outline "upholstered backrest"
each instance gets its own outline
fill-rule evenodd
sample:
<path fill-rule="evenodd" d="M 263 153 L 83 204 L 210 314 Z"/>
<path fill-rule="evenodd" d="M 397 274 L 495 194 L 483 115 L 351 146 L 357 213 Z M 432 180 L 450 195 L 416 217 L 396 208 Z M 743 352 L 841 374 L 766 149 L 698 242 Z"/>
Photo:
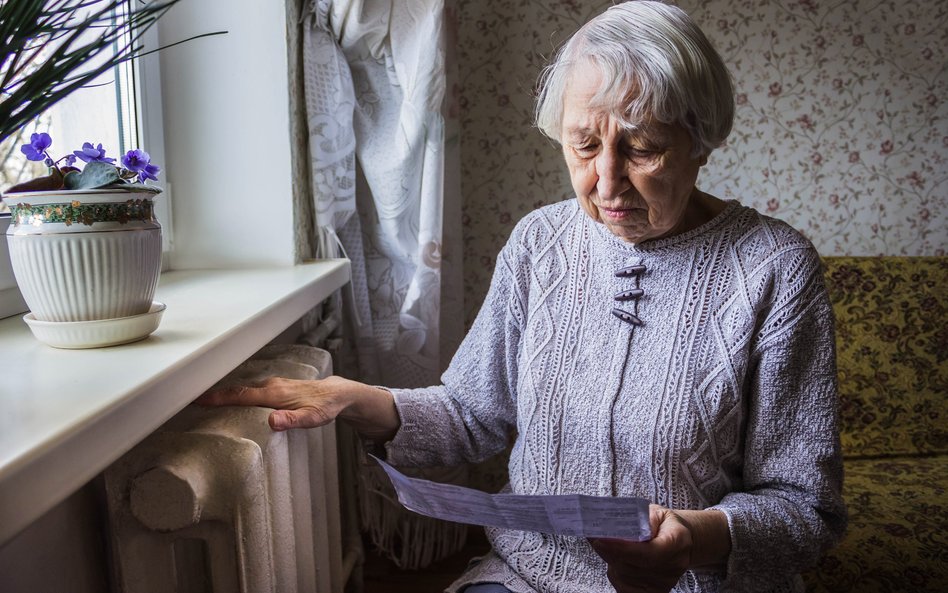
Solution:
<path fill-rule="evenodd" d="M 922 454 L 948 451 L 948 292 L 948 257 L 892 257 L 825 257 L 827 284 L 836 316 L 836 325 L 841 404 L 843 451 L 848 458 L 882 455 Z"/>

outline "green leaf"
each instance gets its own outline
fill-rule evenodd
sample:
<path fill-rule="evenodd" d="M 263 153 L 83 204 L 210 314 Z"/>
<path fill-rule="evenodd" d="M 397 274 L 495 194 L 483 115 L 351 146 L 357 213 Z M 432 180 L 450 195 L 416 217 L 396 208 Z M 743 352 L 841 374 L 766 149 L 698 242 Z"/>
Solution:
<path fill-rule="evenodd" d="M 121 179 L 117 169 L 114 165 L 98 161 L 94 161 L 87 164 L 81 172 L 75 172 L 67 174 L 64 180 L 66 189 L 98 189 L 115 183 Z"/>
<path fill-rule="evenodd" d="M 81 173 L 78 171 L 73 171 L 68 173 L 64 176 L 63 183 L 63 187 L 66 189 L 76 189 L 76 186 L 81 178 Z"/>
<path fill-rule="evenodd" d="M 0 142 L 32 124 L 37 116 L 66 96 L 88 85 L 116 65 L 142 55 L 142 37 L 178 0 L 159 0 L 135 3 L 135 7 L 127 11 L 128 0 L 0 0 Z"/>
<path fill-rule="evenodd" d="M 157 186 L 147 185 L 140 183 L 131 183 L 117 182 L 101 188 L 102 189 L 119 189 L 131 192 L 146 192 L 154 194 L 162 193 L 163 189 Z"/>

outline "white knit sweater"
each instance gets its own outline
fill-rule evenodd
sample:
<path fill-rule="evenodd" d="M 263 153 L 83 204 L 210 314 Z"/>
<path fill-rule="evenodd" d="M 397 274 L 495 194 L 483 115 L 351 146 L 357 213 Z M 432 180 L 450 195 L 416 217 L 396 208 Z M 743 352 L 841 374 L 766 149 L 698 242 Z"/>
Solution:
<path fill-rule="evenodd" d="M 675 592 L 753 591 L 801 591 L 798 571 L 812 564 L 844 531 L 846 520 L 841 495 L 842 470 L 837 425 L 837 397 L 832 312 L 822 280 L 820 261 L 812 245 L 791 227 L 733 202 L 712 221 L 682 235 L 635 245 L 619 240 L 571 200 L 536 210 L 519 223 L 498 258 L 491 287 L 479 315 L 438 387 L 393 391 L 402 426 L 386 450 L 391 463 L 405 466 L 447 465 L 483 459 L 504 449 L 512 433 L 517 435 L 509 464 L 510 491 L 521 494 L 581 494 L 642 497 L 674 509 L 720 508 L 728 517 L 732 548 L 726 572 L 686 572 Z M 498 582 L 517 592 L 611 592 L 605 565 L 584 539 L 488 528 L 493 551 L 473 566 L 451 588 L 474 582 Z M 617 294 L 635 289 L 643 294 L 619 301 Z"/>

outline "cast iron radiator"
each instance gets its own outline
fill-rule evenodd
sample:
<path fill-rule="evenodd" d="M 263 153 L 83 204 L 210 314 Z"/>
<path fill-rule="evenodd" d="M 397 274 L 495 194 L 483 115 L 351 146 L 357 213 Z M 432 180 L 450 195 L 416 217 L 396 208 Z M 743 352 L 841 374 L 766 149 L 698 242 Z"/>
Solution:
<path fill-rule="evenodd" d="M 152 434 L 105 471 L 115 590 L 130 593 L 340 593 L 347 576 L 343 567 L 335 431 L 333 424 L 316 430 L 272 432 L 266 423 L 270 409 L 251 407 L 203 408 L 192 404 Z M 273 375 L 310 380 L 331 374 L 331 358 L 325 351 L 306 346 L 284 345 L 266 347 L 221 381 L 258 380 Z"/>

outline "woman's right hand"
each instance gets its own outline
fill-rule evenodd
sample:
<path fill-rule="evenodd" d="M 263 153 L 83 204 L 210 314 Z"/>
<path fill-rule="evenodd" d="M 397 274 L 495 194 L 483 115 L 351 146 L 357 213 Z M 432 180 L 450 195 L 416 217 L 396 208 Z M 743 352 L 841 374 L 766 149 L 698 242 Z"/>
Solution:
<path fill-rule="evenodd" d="M 269 425 L 274 430 L 279 431 L 295 428 L 312 428 L 327 424 L 339 417 L 350 423 L 363 437 L 382 442 L 392 439 L 400 425 L 392 394 L 387 390 L 335 376 L 314 380 L 300 380 L 272 377 L 256 385 L 230 385 L 208 391 L 194 402 L 200 405 L 211 406 L 233 405 L 262 406 L 276 409 L 269 417 Z"/>

